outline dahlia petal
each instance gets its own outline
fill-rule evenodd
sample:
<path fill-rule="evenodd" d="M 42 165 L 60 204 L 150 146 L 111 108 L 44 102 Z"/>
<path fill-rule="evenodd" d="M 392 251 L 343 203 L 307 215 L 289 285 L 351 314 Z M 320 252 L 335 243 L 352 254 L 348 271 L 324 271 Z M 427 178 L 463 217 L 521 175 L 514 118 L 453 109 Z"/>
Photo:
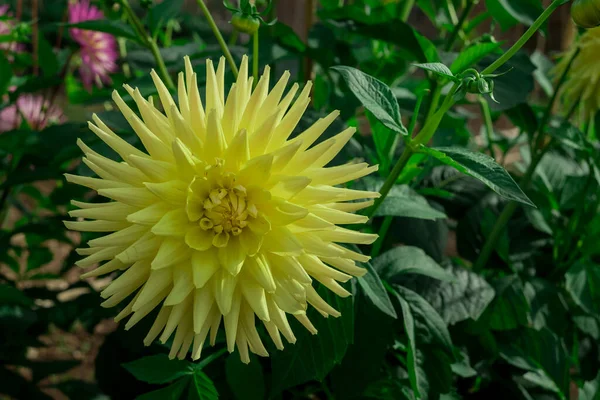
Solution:
<path fill-rule="evenodd" d="M 120 269 L 122 269 L 127 265 L 116 259 L 112 259 L 112 260 L 95 269 L 91 271 L 81 275 L 81 279 L 86 279 L 91 277 L 95 277 L 113 272 Z"/>
<path fill-rule="evenodd" d="M 366 223 L 370 219 L 366 216 L 350 213 L 339 210 L 321 205 L 315 205 L 310 208 L 310 212 L 319 217 L 333 224 L 359 224 Z M 371 204 L 373 202 L 365 202 Z"/>
<path fill-rule="evenodd" d="M 312 178 L 314 184 L 319 184 L 336 185 L 360 178 L 378 170 L 378 166 L 369 167 L 367 163 L 360 163 L 358 164 L 348 164 L 334 167 L 309 169 L 304 172 L 306 175 Z"/>
<path fill-rule="evenodd" d="M 67 182 L 76 184 L 95 190 L 117 188 L 127 188 L 131 185 L 122 182 L 96 178 L 74 175 L 66 173 L 64 175 Z"/>
<path fill-rule="evenodd" d="M 301 142 L 300 150 L 305 151 L 318 139 L 340 114 L 339 110 L 335 110 L 323 118 L 321 118 L 307 129 L 291 140 L 291 142 Z"/>
<path fill-rule="evenodd" d="M 226 271 L 221 269 L 222 270 L 217 271 L 213 280 L 214 288 L 214 293 L 216 302 L 222 315 L 227 315 L 231 309 L 233 294 L 237 284 L 237 278 Z"/>
<path fill-rule="evenodd" d="M 126 220 L 132 223 L 143 225 L 148 225 L 152 226 L 159 222 L 165 215 L 165 214 L 171 210 L 171 207 L 168 203 L 158 202 L 142 209 L 137 211 L 133 212 L 126 216 Z"/>
<path fill-rule="evenodd" d="M 249 143 L 248 138 L 247 131 L 244 129 L 240 129 L 235 135 L 229 144 L 225 154 L 226 163 L 226 167 L 230 168 L 235 171 L 239 170 L 239 168 L 247 162 L 250 157 Z"/>
<path fill-rule="evenodd" d="M 266 250 L 279 255 L 297 255 L 302 253 L 302 246 L 291 232 L 286 228 L 282 227 L 278 227 L 273 229 L 265 235 L 265 239 L 263 243 L 263 248 Z"/>
<path fill-rule="evenodd" d="M 150 346 L 158 336 L 165 326 L 171 311 L 171 307 L 162 307 L 147 335 L 144 340 L 144 346 Z"/>
<path fill-rule="evenodd" d="M 332 230 L 336 229 L 335 225 L 311 213 L 309 213 L 303 218 L 293 223 L 292 228 L 296 229 L 300 228 L 299 231 Z"/>
<path fill-rule="evenodd" d="M 269 80 L 270 68 L 267 66 L 257 85 L 249 99 L 241 119 L 240 126 L 246 129 L 250 132 L 254 132 L 257 115 L 260 108 L 267 96 Z"/>
<path fill-rule="evenodd" d="M 319 332 L 317 330 L 305 314 L 298 314 L 293 316 L 312 334 L 315 335 Z"/>
<path fill-rule="evenodd" d="M 315 232 L 315 235 L 326 241 L 340 242 L 343 243 L 366 244 L 371 244 L 377 239 L 378 235 L 359 232 L 343 228 L 338 227 L 333 230 Z"/>
<path fill-rule="evenodd" d="M 269 316 L 268 309 L 265 292 L 264 288 L 260 285 L 256 283 L 251 280 L 247 280 L 240 284 L 241 290 L 243 295 L 245 299 L 253 310 L 252 316 L 257 315 L 260 320 L 266 321 L 270 320 Z"/>
<path fill-rule="evenodd" d="M 116 279 L 105 289 L 101 293 L 101 298 L 107 298 L 118 292 L 122 291 L 126 288 L 132 286 L 141 286 L 147 279 L 150 273 L 150 264 L 146 261 L 138 261 L 130 267 L 121 275 Z"/>
<path fill-rule="evenodd" d="M 261 247 L 263 240 L 263 235 L 258 235 L 254 233 L 249 230 L 245 229 L 239 236 L 240 243 L 245 251 L 249 256 L 253 256 L 257 254 Z"/>
<path fill-rule="evenodd" d="M 184 237 L 188 230 L 188 225 L 189 223 L 188 216 L 185 209 L 179 208 L 165 213 L 161 219 L 152 227 L 151 231 L 155 234 L 161 236 L 167 236 Z"/>
<path fill-rule="evenodd" d="M 311 276 L 320 281 L 323 280 L 333 279 L 342 282 L 346 282 L 352 278 L 352 276 L 339 271 L 329 267 L 322 262 L 319 258 L 313 255 L 303 255 L 297 258 L 300 263 L 301 263 L 304 268 Z"/>
<path fill-rule="evenodd" d="M 346 258 L 338 257 L 320 257 L 322 261 L 344 272 L 357 277 L 363 276 L 367 273 L 367 269 L 356 266 L 354 261 Z"/>
<path fill-rule="evenodd" d="M 165 238 L 162 242 L 151 264 L 153 270 L 163 269 L 188 260 L 191 256 L 191 252 L 188 246 L 183 241 L 178 238 Z"/>
<path fill-rule="evenodd" d="M 168 340 L 182 320 L 188 320 L 188 310 L 191 306 L 191 297 L 187 297 L 185 301 L 174 306 L 173 306 L 165 327 L 159 339 L 163 344 Z"/>
<path fill-rule="evenodd" d="M 152 193 L 159 198 L 167 202 L 176 206 L 184 206 L 186 199 L 187 187 L 181 182 L 177 180 L 159 183 L 144 182 L 145 187 Z"/>
<path fill-rule="evenodd" d="M 209 317 L 213 308 L 214 300 L 213 296 L 210 290 L 204 290 L 196 289 L 194 296 L 193 321 L 193 329 L 195 333 L 200 334 L 205 328 L 205 336 L 208 331 L 210 324 L 206 322 L 209 321 Z"/>
<path fill-rule="evenodd" d="M 77 261 L 76 265 L 82 268 L 88 267 L 93 265 L 99 262 L 109 260 L 113 258 L 123 250 L 124 250 L 124 246 L 115 246 L 113 247 L 99 248 L 93 253 L 87 257 Z M 78 251 L 78 254 L 83 254 Z M 96 250 L 95 248 L 91 250 Z"/>
<path fill-rule="evenodd" d="M 131 224 L 125 221 L 113 221 L 95 220 L 93 221 L 64 221 L 65 226 L 70 230 L 93 232 L 111 232 L 126 228 Z"/>
<path fill-rule="evenodd" d="M 137 211 L 137 208 L 132 206 L 116 202 L 112 202 L 108 203 L 104 203 L 108 206 L 92 207 L 83 209 L 68 211 L 69 216 L 76 218 L 97 219 L 101 219 L 109 221 L 121 221 L 127 218 L 128 215 Z"/>
<path fill-rule="evenodd" d="M 192 273 L 189 267 L 189 261 L 178 265 L 173 268 L 173 278 L 174 286 L 170 293 L 166 299 L 164 304 L 168 306 L 179 304 L 191 293 L 194 288 Z"/>
<path fill-rule="evenodd" d="M 238 274 L 242 267 L 247 254 L 237 237 L 231 237 L 226 248 L 222 247 L 218 249 L 218 256 L 221 266 L 234 276 Z"/>
<path fill-rule="evenodd" d="M 282 274 L 287 274 L 293 279 L 305 285 L 309 285 L 313 282 L 311 278 L 303 267 L 298 261 L 295 257 L 287 257 L 281 256 L 274 254 L 268 254 L 268 260 L 271 267 L 277 269 Z"/>
<path fill-rule="evenodd" d="M 332 307 L 324 300 L 323 300 L 312 286 L 308 286 L 307 289 L 307 299 L 310 304 L 325 317 L 330 316 L 337 317 L 341 316 L 341 313 Z"/>
<path fill-rule="evenodd" d="M 115 232 L 99 238 L 88 241 L 88 246 L 94 246 L 103 247 L 120 245 L 131 244 L 139 240 L 142 236 L 148 232 L 148 228 L 143 226 L 137 225 L 131 225 Z"/>
<path fill-rule="evenodd" d="M 199 289 L 203 287 L 219 268 L 220 264 L 216 248 L 203 251 L 196 251 L 192 253 L 191 260 L 191 264 L 193 275 L 193 280 L 195 287 Z"/>
<path fill-rule="evenodd" d="M 194 226 L 188 230 L 185 236 L 185 243 L 190 247 L 195 250 L 202 251 L 208 250 L 212 245 L 214 234 L 212 231 L 206 231 L 198 226 Z"/>
<path fill-rule="evenodd" d="M 206 62 L 207 77 L 206 80 L 206 109 L 210 118 L 210 113 L 213 109 L 216 112 L 215 117 L 220 120 L 223 114 L 223 104 L 222 97 L 219 92 L 220 90 L 213 64 L 212 60 L 208 59 Z"/>
<path fill-rule="evenodd" d="M 269 314 L 271 318 L 271 321 L 275 324 L 278 329 L 284 336 L 289 343 L 294 344 L 296 340 L 295 336 L 292 331 L 286 316 L 284 312 L 279 308 L 273 300 L 268 299 L 267 302 L 269 309 Z"/>
<path fill-rule="evenodd" d="M 206 142 L 204 148 L 204 159 L 213 162 L 215 158 L 221 158 L 226 146 L 225 138 L 219 117 L 218 111 L 214 109 L 209 109 L 207 123 Z"/>
<path fill-rule="evenodd" d="M 302 232 L 296 234 L 296 238 L 303 248 L 308 252 L 319 256 L 330 257 L 338 257 L 343 256 L 344 252 L 338 248 L 334 244 L 325 241 L 311 232 L 306 233 Z"/>
<path fill-rule="evenodd" d="M 277 108 L 290 77 L 289 71 L 285 71 L 277 83 L 270 92 L 267 97 L 262 104 L 260 111 L 258 114 L 257 125 L 258 127 L 263 123 L 265 118 L 269 115 L 268 113 Z"/>
<path fill-rule="evenodd" d="M 268 151 L 272 151 L 281 147 L 291 134 L 293 130 L 298 123 L 305 112 L 310 102 L 309 94 L 312 87 L 312 82 L 308 81 L 298 98 L 277 127 L 270 142 L 269 141 Z"/>
<path fill-rule="evenodd" d="M 147 232 L 122 252 L 115 257 L 124 263 L 133 263 L 139 260 L 150 258 L 154 256 L 158 247 L 162 240 L 149 232 Z"/>
<path fill-rule="evenodd" d="M 247 257 L 244 266 L 244 271 L 248 272 L 258 283 L 264 288 L 267 293 L 273 293 L 276 289 L 276 285 L 275 281 L 271 272 L 271 268 L 267 260 L 263 257 Z"/>
<path fill-rule="evenodd" d="M 233 296 L 232 306 L 230 312 L 223 317 L 226 336 L 227 348 L 230 353 L 234 352 L 235 346 L 236 336 L 237 336 L 239 320 L 242 297 L 240 291 L 236 290 Z"/>
<path fill-rule="evenodd" d="M 162 182 L 171 180 L 177 174 L 171 163 L 163 162 L 165 161 L 156 160 L 146 157 L 142 157 L 135 155 L 125 156 L 125 160 L 134 167 L 141 171 L 146 176 L 156 182 Z"/>
<path fill-rule="evenodd" d="M 150 191 L 145 188 L 107 188 L 105 189 L 99 189 L 98 194 L 116 201 L 137 207 L 146 207 L 151 205 L 156 202 L 156 196 Z"/>
<path fill-rule="evenodd" d="M 169 118 L 172 126 L 175 132 L 177 132 L 177 136 L 193 153 L 197 154 L 201 154 L 204 146 L 200 139 L 192 130 L 191 126 L 186 123 L 182 116 L 179 112 L 176 106 L 173 104 L 171 107 L 171 112 Z"/>

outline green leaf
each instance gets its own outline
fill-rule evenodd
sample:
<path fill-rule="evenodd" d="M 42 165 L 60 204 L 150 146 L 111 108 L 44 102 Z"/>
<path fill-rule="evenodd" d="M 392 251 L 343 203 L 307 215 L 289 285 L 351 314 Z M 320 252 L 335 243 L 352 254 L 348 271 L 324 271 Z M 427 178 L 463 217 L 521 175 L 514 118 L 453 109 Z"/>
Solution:
<path fill-rule="evenodd" d="M 398 300 L 401 306 L 403 318 L 403 321 L 405 332 L 408 338 L 407 363 L 407 368 L 411 387 L 416 398 L 420 398 L 421 396 L 419 392 L 419 375 L 417 372 L 416 356 L 417 357 L 414 320 L 410 307 L 407 301 L 400 296 L 398 296 Z"/>
<path fill-rule="evenodd" d="M 261 400 L 265 398 L 265 387 L 262 367 L 259 361 L 254 356 L 249 364 L 242 363 L 239 358 L 239 354 L 232 354 L 227 358 L 225 368 L 227 381 L 236 399 L 241 400 Z"/>
<path fill-rule="evenodd" d="M 503 30 L 507 29 L 519 22 L 528 26 L 533 25 L 534 21 L 543 13 L 543 7 L 540 0 L 486 0 L 486 5 L 494 19 L 499 22 Z"/>
<path fill-rule="evenodd" d="M 174 383 L 170 385 L 160 389 L 146 393 L 137 397 L 136 396 L 136 400 L 180 400 L 185 389 L 188 386 L 190 378 L 186 379 L 181 379 Z"/>
<path fill-rule="evenodd" d="M 7 90 L 11 80 L 13 76 L 12 66 L 10 62 L 8 61 L 7 56 L 5 51 L 1 51 L 0 54 L 0 95 L 3 95 Z"/>
<path fill-rule="evenodd" d="M 270 356 L 272 375 L 271 397 L 290 387 L 313 380 L 322 381 L 336 364 L 340 363 L 344 357 L 349 344 L 353 342 L 354 338 L 353 334 L 354 330 L 353 301 L 352 297 L 341 298 L 322 286 L 318 286 L 317 292 L 324 300 L 341 313 L 341 317 L 335 318 L 331 317 L 325 318 L 312 307 L 308 310 L 308 317 L 318 331 L 318 335 L 311 335 L 306 328 L 294 319 L 290 317 L 290 324 L 297 340 L 295 344 L 289 344 L 285 350 L 273 352 Z"/>
<path fill-rule="evenodd" d="M 459 266 L 451 266 L 446 270 L 453 274 L 454 278 L 453 282 L 441 282 L 434 286 L 430 286 L 428 291 L 424 292 L 423 296 L 439 313 L 447 324 L 452 325 L 470 318 L 476 320 L 481 316 L 494 297 L 494 289 L 484 278 L 477 274 Z"/>
<path fill-rule="evenodd" d="M 382 312 L 393 318 L 397 318 L 397 315 L 386 290 L 379 276 L 376 271 L 369 262 L 364 263 L 368 271 L 367 275 L 357 278 L 358 283 L 371 303 Z"/>
<path fill-rule="evenodd" d="M 489 327 L 493 330 L 510 330 L 515 329 L 521 326 L 527 326 L 529 323 L 529 306 L 526 296 L 525 298 L 523 283 L 516 274 L 510 276 L 506 276 L 498 280 L 495 285 L 495 290 L 496 296 L 490 304 L 481 318 L 489 322 Z"/>
<path fill-rule="evenodd" d="M 566 288 L 569 293 L 577 305 L 587 312 L 600 317 L 600 266 L 584 260 L 578 262 L 570 268 L 566 275 Z"/>
<path fill-rule="evenodd" d="M 600 397 L 600 371 L 595 379 L 591 381 L 587 381 L 579 391 L 579 400 L 598 400 Z"/>
<path fill-rule="evenodd" d="M 177 16 L 182 9 L 184 1 L 182 0 L 169 0 L 158 3 L 151 7 L 148 14 L 148 27 L 153 37 L 157 34 L 158 30 L 162 29 L 163 25 L 171 19 Z"/>
<path fill-rule="evenodd" d="M 184 360 L 170 360 L 166 354 L 157 354 L 159 355 L 148 356 L 122 365 L 126 369 L 139 380 L 153 384 L 163 384 L 174 380 L 186 375 L 191 375 L 194 371 L 193 364 Z"/>
<path fill-rule="evenodd" d="M 417 323 L 426 328 L 433 340 L 445 348 L 451 355 L 453 351 L 452 341 L 447 326 L 441 317 L 437 312 L 425 299 L 415 292 L 407 288 L 397 285 L 393 285 L 394 289 L 400 297 L 407 301 L 409 305 Z"/>
<path fill-rule="evenodd" d="M 350 89 L 363 105 L 367 109 L 382 123 L 387 127 L 397 133 L 404 135 L 408 134 L 406 128 L 402 125 L 400 111 L 396 100 L 390 88 L 384 83 L 371 76 L 364 73 L 354 68 L 345 66 L 338 66 L 330 68 L 341 74 Z"/>
<path fill-rule="evenodd" d="M 527 328 L 508 334 L 504 344 L 501 349 L 500 355 L 510 364 L 532 373 L 526 374 L 524 378 L 547 389 L 557 392 L 561 399 L 566 399 L 569 392 L 570 376 L 570 364 L 568 355 L 563 341 L 548 329 L 536 330 Z"/>
<path fill-rule="evenodd" d="M 33 305 L 33 300 L 28 297 L 24 294 L 18 289 L 14 287 L 7 284 L 0 284 L 0 304 L 5 305 L 14 305 L 29 306 Z"/>
<path fill-rule="evenodd" d="M 188 400 L 217 400 L 219 397 L 217 390 L 212 381 L 205 373 L 199 370 L 196 370 L 191 378 L 191 382 L 188 394 Z"/>
<path fill-rule="evenodd" d="M 462 72 L 466 69 L 476 64 L 486 56 L 494 52 L 499 49 L 501 43 L 485 42 L 483 43 L 476 43 L 468 47 L 461 52 L 451 65 L 450 69 L 452 73 L 457 74 Z"/>
<path fill-rule="evenodd" d="M 456 78 L 451 70 L 445 65 L 441 63 L 422 63 L 418 64 L 412 64 L 417 67 L 431 72 L 437 75 L 448 79 L 452 81 L 456 81 Z"/>
<path fill-rule="evenodd" d="M 42 31 L 39 31 L 38 36 L 38 59 L 41 60 L 40 66 L 43 72 L 44 76 L 49 77 L 56 75 L 59 69 L 59 66 L 55 51 L 54 50 L 51 43 L 47 40 Z"/>
<path fill-rule="evenodd" d="M 101 20 L 90 20 L 77 23 L 66 23 L 61 25 L 70 28 L 77 28 L 108 33 L 117 37 L 121 37 L 141 43 L 138 37 L 130 26 L 120 21 L 103 19 Z"/>
<path fill-rule="evenodd" d="M 514 180 L 503 167 L 498 164 L 492 157 L 481 153 L 473 152 L 463 148 L 451 147 L 429 148 L 422 146 L 419 151 L 431 155 L 443 163 L 451 166 L 461 172 L 478 179 L 500 195 L 510 200 L 535 207 L 533 203 L 523 192 Z"/>
<path fill-rule="evenodd" d="M 386 281 L 393 282 L 401 281 L 404 274 L 417 274 L 427 276 L 436 279 L 449 282 L 454 280 L 454 276 L 440 266 L 421 249 L 416 247 L 408 246 L 400 246 L 392 249 L 382 254 L 373 260 L 373 266 Z"/>
<path fill-rule="evenodd" d="M 447 218 L 446 214 L 432 207 L 425 198 L 417 193 L 409 185 L 394 185 L 376 212 L 374 216 L 389 216 L 413 218 L 430 220 L 443 219 Z M 361 185 L 364 185 L 365 190 L 378 192 L 383 184 L 383 179 L 367 177 L 362 180 Z"/>

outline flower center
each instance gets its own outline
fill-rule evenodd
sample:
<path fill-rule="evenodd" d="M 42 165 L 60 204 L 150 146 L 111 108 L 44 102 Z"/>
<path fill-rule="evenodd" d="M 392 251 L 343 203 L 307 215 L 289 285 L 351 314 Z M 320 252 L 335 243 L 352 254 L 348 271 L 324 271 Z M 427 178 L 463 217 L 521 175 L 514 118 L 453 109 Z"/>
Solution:
<path fill-rule="evenodd" d="M 248 204 L 246 191 L 243 186 L 239 185 L 233 188 L 218 187 L 211 190 L 202 204 L 204 215 L 199 221 L 200 227 L 204 230 L 213 230 L 216 235 L 222 232 L 230 233 L 235 236 L 239 235 L 248 224 L 249 217 L 256 217 L 257 210 L 254 205 Z"/>

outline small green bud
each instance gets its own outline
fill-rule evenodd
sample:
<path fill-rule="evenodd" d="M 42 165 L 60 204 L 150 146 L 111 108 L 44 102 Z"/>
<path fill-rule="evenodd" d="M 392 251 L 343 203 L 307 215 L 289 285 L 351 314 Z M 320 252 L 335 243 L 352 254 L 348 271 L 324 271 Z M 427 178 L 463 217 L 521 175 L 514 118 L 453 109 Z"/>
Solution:
<path fill-rule="evenodd" d="M 579 26 L 585 28 L 592 28 L 596 27 L 600 25 L 600 0 L 575 0 L 571 8 L 571 15 L 574 22 Z"/>
<path fill-rule="evenodd" d="M 251 15 L 246 15 L 237 11 L 232 18 L 231 23 L 235 29 L 243 33 L 246 33 L 252 35 L 259 29 L 261 20 Z"/>

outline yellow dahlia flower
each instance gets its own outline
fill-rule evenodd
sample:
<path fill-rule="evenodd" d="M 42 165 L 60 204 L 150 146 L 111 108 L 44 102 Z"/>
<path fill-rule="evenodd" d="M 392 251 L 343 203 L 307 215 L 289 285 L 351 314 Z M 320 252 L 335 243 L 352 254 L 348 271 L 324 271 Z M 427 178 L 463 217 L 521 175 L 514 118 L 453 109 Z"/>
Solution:
<path fill-rule="evenodd" d="M 566 69 L 575 51 L 579 48 L 580 52 L 576 57 L 572 65 L 562 90 L 562 100 L 568 110 L 578 102 L 581 109 L 582 115 L 587 121 L 591 117 L 600 109 L 600 28 L 588 29 L 578 40 L 575 46 L 563 54 L 561 61 L 558 63 L 554 70 L 554 76 L 558 79 Z"/>
<path fill-rule="evenodd" d="M 372 204 L 372 200 L 354 202 L 378 197 L 377 193 L 336 187 L 377 170 L 364 163 L 325 167 L 356 132 L 352 127 L 318 144 L 313 144 L 339 114 L 331 113 L 294 138 L 289 138 L 309 103 L 310 82 L 300 93 L 298 83 L 283 95 L 290 75 L 287 71 L 269 93 L 269 70 L 267 66 L 254 91 L 245 56 L 237 80 L 225 97 L 223 58 L 215 71 L 211 60 L 207 60 L 206 101 L 203 106 L 191 62 L 185 58 L 186 74 L 179 73 L 178 106 L 154 70 L 151 74 L 158 91 L 164 115 L 136 89 L 124 87 L 135 101 L 139 114 L 130 108 L 115 91 L 112 98 L 144 145 L 146 152 L 137 149 L 111 131 L 96 115 L 88 127 L 123 159 L 121 163 L 102 156 L 78 140 L 85 162 L 100 178 L 66 175 L 68 181 L 90 188 L 112 201 L 98 204 L 72 201 L 79 209 L 69 213 L 79 220 L 64 222 L 71 230 L 112 233 L 88 242 L 89 247 L 77 250 L 84 258 L 77 263 L 82 268 L 104 263 L 83 277 L 97 276 L 119 270 L 124 271 L 101 294 L 108 308 L 135 294 L 115 319 L 120 320 L 131 314 L 125 329 L 129 329 L 156 308 L 160 310 L 144 342 L 149 346 L 158 336 L 163 344 L 175 333 L 169 357 L 184 358 L 192 345 L 192 359 L 198 359 L 209 331 L 212 345 L 222 320 L 230 353 L 237 347 L 243 362 L 249 362 L 249 351 L 264 356 L 268 355 L 255 326 L 257 316 L 279 350 L 284 348 L 280 334 L 292 344 L 296 340 L 286 317 L 290 313 L 313 334 L 317 333 L 306 314 L 308 303 L 325 317 L 341 315 L 318 295 L 312 284 L 313 278 L 342 298 L 351 294 L 339 284 L 366 272 L 354 263 L 369 259 L 337 243 L 371 244 L 377 236 L 354 231 L 336 225 L 365 223 L 368 218 L 351 213 Z"/>

